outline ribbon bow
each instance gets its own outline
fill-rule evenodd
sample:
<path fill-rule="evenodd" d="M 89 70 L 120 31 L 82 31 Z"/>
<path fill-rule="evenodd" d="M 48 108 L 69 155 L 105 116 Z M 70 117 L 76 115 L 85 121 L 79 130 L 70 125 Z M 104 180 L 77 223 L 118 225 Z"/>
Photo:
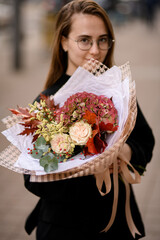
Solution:
<path fill-rule="evenodd" d="M 120 162 L 120 166 L 121 170 L 120 174 L 124 182 L 126 190 L 126 194 L 125 211 L 127 223 L 130 230 L 134 238 L 136 233 L 140 235 L 141 235 L 134 223 L 132 218 L 130 206 L 130 188 L 129 184 L 141 183 L 141 178 L 139 174 L 123 154 L 119 153 L 118 157 L 121 161 Z M 112 225 L 115 219 L 117 210 L 118 198 L 118 193 L 119 189 L 118 182 L 118 166 L 117 161 L 116 159 L 113 163 L 113 174 L 114 194 L 114 198 L 112 208 L 112 212 L 110 220 L 108 224 L 105 229 L 102 230 L 102 232 L 107 232 Z M 111 189 L 111 182 L 109 169 L 108 167 L 105 171 L 95 174 L 97 188 L 102 196 L 106 195 Z M 132 168 L 135 178 L 132 176 L 127 166 L 128 165 Z M 101 191 L 103 183 L 104 182 L 105 184 L 106 190 L 105 194 Z"/>

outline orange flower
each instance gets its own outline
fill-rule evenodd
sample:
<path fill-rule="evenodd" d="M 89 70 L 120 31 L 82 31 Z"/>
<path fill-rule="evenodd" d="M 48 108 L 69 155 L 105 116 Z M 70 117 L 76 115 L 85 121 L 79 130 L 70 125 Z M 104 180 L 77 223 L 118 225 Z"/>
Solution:
<path fill-rule="evenodd" d="M 88 110 L 86 110 L 84 116 L 83 114 L 83 119 L 86 119 L 88 123 L 93 125 L 94 124 L 96 123 L 96 119 L 97 117 L 95 113 L 91 112 Z"/>

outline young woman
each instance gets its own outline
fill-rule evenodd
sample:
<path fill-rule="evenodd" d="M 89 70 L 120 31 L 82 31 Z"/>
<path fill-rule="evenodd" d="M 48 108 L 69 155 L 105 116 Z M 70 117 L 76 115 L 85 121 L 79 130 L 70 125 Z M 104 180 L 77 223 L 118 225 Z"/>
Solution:
<path fill-rule="evenodd" d="M 108 232 L 100 233 L 106 226 L 110 218 L 112 209 L 113 197 L 113 188 L 107 195 L 102 197 L 97 189 L 94 176 L 90 176 L 45 183 L 31 183 L 29 180 L 30 176 L 25 174 L 25 185 L 28 190 L 34 194 L 40 197 L 40 200 L 35 208 L 26 221 L 26 231 L 30 234 L 35 227 L 37 227 L 36 236 L 36 240 L 53 240 L 66 239 L 73 240 L 108 239 L 106 240 L 117 239 L 129 240 L 133 239 L 127 224 L 125 214 L 125 187 L 123 182 L 119 179 L 119 196 L 117 212 L 115 220 Z M 92 1 L 79 0 L 70 2 L 62 8 L 58 15 L 53 50 L 53 54 L 50 69 L 43 94 L 48 95 L 52 95 L 67 82 L 69 78 L 79 66 L 83 66 L 91 57 L 102 62 L 110 68 L 113 64 L 114 39 L 115 39 L 111 23 L 105 12 L 99 5 Z M 141 165 L 145 168 L 147 163 L 151 160 L 154 143 L 152 132 L 138 105 L 138 112 L 136 124 L 122 151 L 131 162 L 133 166 Z M 145 235 L 144 228 L 138 208 L 131 187 L 131 210 L 134 222 L 141 235 L 136 235 L 137 240 Z"/>

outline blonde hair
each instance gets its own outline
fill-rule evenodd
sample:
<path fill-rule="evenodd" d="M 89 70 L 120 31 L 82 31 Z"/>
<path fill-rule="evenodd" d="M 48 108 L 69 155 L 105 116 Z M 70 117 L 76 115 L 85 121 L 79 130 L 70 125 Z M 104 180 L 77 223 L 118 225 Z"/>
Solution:
<path fill-rule="evenodd" d="M 53 45 L 53 51 L 50 68 L 49 71 L 44 88 L 45 89 L 49 88 L 50 87 L 60 78 L 62 74 L 66 72 L 67 68 L 67 54 L 63 49 L 61 43 L 62 36 L 68 37 L 69 34 L 71 29 L 72 23 L 72 15 L 80 13 L 94 15 L 99 17 L 103 20 L 106 27 L 109 35 L 111 39 L 115 39 L 113 30 L 111 22 L 104 9 L 97 4 L 96 2 L 87 0 L 76 0 L 70 2 L 63 7 L 62 8 L 59 13 L 57 17 L 56 25 L 55 30 L 55 35 Z M 113 61 L 114 43 L 110 49 L 109 49 L 105 59 L 103 63 L 109 67 L 109 68 L 113 66 Z"/>

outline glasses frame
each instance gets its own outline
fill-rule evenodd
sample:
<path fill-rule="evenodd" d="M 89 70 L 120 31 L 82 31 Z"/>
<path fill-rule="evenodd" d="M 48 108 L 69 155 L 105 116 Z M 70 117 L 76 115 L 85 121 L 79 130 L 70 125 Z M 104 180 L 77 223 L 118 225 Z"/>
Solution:
<path fill-rule="evenodd" d="M 90 50 L 93 45 L 94 42 L 96 42 L 98 47 L 100 50 L 105 50 L 103 51 L 108 50 L 112 47 L 112 46 L 115 41 L 115 40 L 109 37 L 108 36 L 109 40 L 111 40 L 111 42 L 110 47 L 109 45 L 107 49 L 102 49 L 99 45 L 99 44 L 98 40 L 96 40 L 90 39 L 90 47 L 87 49 L 81 49 L 83 48 L 79 47 L 79 43 L 80 39 L 78 40 L 76 40 L 72 38 L 68 37 L 68 39 L 70 39 L 75 42 L 76 42 L 79 49 L 83 51 L 87 51 Z"/>

